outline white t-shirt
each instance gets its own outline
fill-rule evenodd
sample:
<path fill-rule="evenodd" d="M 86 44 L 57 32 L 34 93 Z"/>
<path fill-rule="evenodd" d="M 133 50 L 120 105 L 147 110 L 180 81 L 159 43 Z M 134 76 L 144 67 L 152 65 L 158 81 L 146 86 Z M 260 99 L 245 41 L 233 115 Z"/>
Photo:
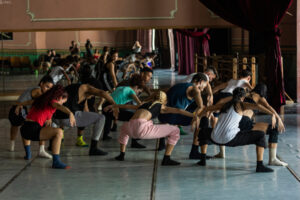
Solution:
<path fill-rule="evenodd" d="M 193 74 L 189 74 L 182 82 L 186 83 L 190 83 L 192 80 L 194 76 L 195 75 L 198 73 L 191 73 Z M 209 76 L 207 74 L 203 73 L 207 78 L 208 82 L 209 80 Z"/>
<path fill-rule="evenodd" d="M 227 93 L 233 93 L 233 90 L 238 87 L 240 87 L 244 88 L 246 85 L 247 81 L 245 80 L 237 80 L 231 79 L 228 83 L 227 87 L 220 92 Z"/>
<path fill-rule="evenodd" d="M 227 113 L 221 113 L 219 117 L 218 121 L 215 127 L 212 132 L 211 139 L 215 142 L 219 144 L 225 144 L 231 141 L 237 134 L 240 130 L 239 127 L 239 123 L 242 118 L 242 115 L 239 114 L 235 111 L 233 106 L 227 110 Z"/>
<path fill-rule="evenodd" d="M 65 71 L 64 68 L 60 66 L 57 66 L 53 68 L 49 74 L 52 77 L 54 84 L 58 84 L 56 83 L 59 82 L 62 78 L 64 76 L 63 72 L 66 71 L 66 72 L 73 66 L 69 66 Z"/>

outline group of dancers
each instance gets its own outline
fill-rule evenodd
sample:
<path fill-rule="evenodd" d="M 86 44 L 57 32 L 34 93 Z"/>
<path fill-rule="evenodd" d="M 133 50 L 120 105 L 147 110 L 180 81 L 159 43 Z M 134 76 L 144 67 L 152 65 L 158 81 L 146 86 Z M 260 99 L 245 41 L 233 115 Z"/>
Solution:
<path fill-rule="evenodd" d="M 115 159 L 119 161 L 125 161 L 125 152 L 128 139 L 132 137 L 131 148 L 146 148 L 137 141 L 143 139 L 160 139 L 158 150 L 166 149 L 161 165 L 178 165 L 181 164 L 170 157 L 174 147 L 180 138 L 181 126 L 191 125 L 195 129 L 189 158 L 201 160 L 197 163 L 201 166 L 206 166 L 206 161 L 211 157 L 207 155 L 207 145 L 212 143 L 220 146 L 220 152 L 214 157 L 225 158 L 225 146 L 233 147 L 252 144 L 256 144 L 257 160 L 256 172 L 269 172 L 274 171 L 263 164 L 263 152 L 267 145 L 265 139 L 267 134 L 269 138 L 269 165 L 285 166 L 288 164 L 278 160 L 276 155 L 278 134 L 284 131 L 284 126 L 278 114 L 268 103 L 266 99 L 267 90 L 265 84 L 259 84 L 253 89 L 250 84 L 251 72 L 247 70 L 243 70 L 239 79 L 227 82 L 213 88 L 210 83 L 217 77 L 217 71 L 211 67 L 207 68 L 205 72 L 193 74 L 190 80 L 185 80 L 181 83 L 177 83 L 166 91 L 152 91 L 146 86 L 153 74 L 153 70 L 145 65 L 139 72 L 132 74 L 127 80 L 119 81 L 115 75 L 115 66 L 119 56 L 116 51 L 107 56 L 106 61 L 102 60 L 105 68 L 101 70 L 97 76 L 93 77 L 89 64 L 84 64 L 79 72 L 80 79 L 78 83 L 71 83 L 64 87 L 58 84 L 56 77 L 49 74 L 43 77 L 38 86 L 27 89 L 19 98 L 15 105 L 10 109 L 9 118 L 11 125 L 11 143 L 10 150 L 14 151 L 15 141 L 19 127 L 23 140 L 26 160 L 31 159 L 30 141 L 40 141 L 39 156 L 53 159 L 52 168 L 65 169 L 71 168 L 62 162 L 59 156 L 64 127 L 78 127 L 79 146 L 89 146 L 89 156 L 103 156 L 109 154 L 98 146 L 99 139 L 111 140 L 110 134 L 112 126 L 116 126 L 117 121 L 124 121 L 121 127 L 118 141 L 120 145 L 120 153 Z M 270 115 L 272 119 L 272 124 L 253 122 L 254 109 Z M 93 125 L 90 145 L 83 141 L 82 135 L 84 128 Z M 99 113 L 95 104 L 95 97 L 100 97 L 103 110 Z M 50 140 L 52 155 L 45 151 L 45 144 L 46 140 Z M 153 124 L 153 118 L 158 118 L 160 124 Z M 141 99 L 140 95 L 143 91 L 148 97 Z"/>

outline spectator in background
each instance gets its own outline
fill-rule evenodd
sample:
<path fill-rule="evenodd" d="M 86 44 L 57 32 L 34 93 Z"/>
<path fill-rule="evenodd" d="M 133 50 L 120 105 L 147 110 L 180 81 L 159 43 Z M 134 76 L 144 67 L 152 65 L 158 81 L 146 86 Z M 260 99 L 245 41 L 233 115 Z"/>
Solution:
<path fill-rule="evenodd" d="M 93 57 L 93 50 L 92 49 L 93 47 L 89 39 L 88 38 L 85 45 L 86 51 L 86 58 L 89 58 Z"/>

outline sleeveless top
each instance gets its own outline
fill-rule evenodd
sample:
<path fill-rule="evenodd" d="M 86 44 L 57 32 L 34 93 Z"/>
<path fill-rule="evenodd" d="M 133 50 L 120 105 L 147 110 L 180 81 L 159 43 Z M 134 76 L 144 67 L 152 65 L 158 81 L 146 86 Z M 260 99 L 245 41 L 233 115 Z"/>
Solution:
<path fill-rule="evenodd" d="M 245 80 L 237 80 L 231 79 L 228 83 L 227 87 L 220 92 L 225 93 L 230 93 L 232 94 L 234 89 L 238 87 L 244 87 L 245 83 L 247 83 L 247 81 Z"/>
<path fill-rule="evenodd" d="M 154 102 L 147 102 L 149 103 L 145 103 L 140 106 L 139 109 L 145 109 L 149 111 L 152 115 L 151 119 L 156 118 L 160 113 L 162 104 L 158 103 L 154 104 L 149 110 L 149 108 L 152 104 Z"/>
<path fill-rule="evenodd" d="M 104 66 L 103 73 L 103 80 L 104 82 L 108 82 L 113 89 L 113 80 L 111 76 L 110 71 L 107 67 L 107 65 L 110 63 L 106 63 Z M 116 66 L 114 63 L 114 69 L 116 75 L 117 70 Z"/>
<path fill-rule="evenodd" d="M 212 132 L 211 139 L 215 142 L 219 144 L 225 144 L 231 141 L 237 134 L 240 130 L 239 125 L 240 120 L 242 119 L 242 115 L 239 114 L 235 111 L 233 106 L 227 110 L 227 113 L 221 113 L 218 121 L 215 128 L 214 128 Z"/>
<path fill-rule="evenodd" d="M 85 100 L 83 100 L 79 105 L 78 102 L 79 98 L 78 95 L 78 91 L 81 84 L 72 84 L 65 87 L 65 91 L 68 93 L 68 97 L 67 102 L 62 105 L 66 106 L 74 115 L 76 111 L 83 111 L 84 107 Z M 59 119 L 67 119 L 70 117 L 65 113 L 62 112 L 58 110 L 55 113 L 54 118 Z"/>
<path fill-rule="evenodd" d="M 82 84 L 71 84 L 65 88 L 65 90 L 68 94 L 68 99 L 66 103 L 64 105 L 67 107 L 74 113 L 77 111 L 82 111 L 84 106 L 84 104 L 80 103 L 79 105 L 78 102 L 79 98 L 78 94 L 79 88 L 81 85 Z"/>
<path fill-rule="evenodd" d="M 186 92 L 187 88 L 193 85 L 192 83 L 179 83 L 171 87 L 167 92 L 168 106 L 177 108 L 181 109 L 185 109 L 195 100 L 191 100 L 187 98 Z"/>

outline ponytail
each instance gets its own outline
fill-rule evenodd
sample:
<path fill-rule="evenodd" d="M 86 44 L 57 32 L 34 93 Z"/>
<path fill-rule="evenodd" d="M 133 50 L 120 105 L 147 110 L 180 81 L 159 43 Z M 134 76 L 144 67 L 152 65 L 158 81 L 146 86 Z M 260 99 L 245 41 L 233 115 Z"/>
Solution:
<path fill-rule="evenodd" d="M 241 102 L 241 98 L 246 96 L 246 93 L 244 89 L 240 87 L 236 87 L 238 88 L 234 89 L 233 93 L 232 100 L 226 103 L 222 108 L 220 112 L 222 113 L 226 113 L 228 109 L 232 106 L 234 106 L 235 109 L 236 107 L 236 105 Z"/>

